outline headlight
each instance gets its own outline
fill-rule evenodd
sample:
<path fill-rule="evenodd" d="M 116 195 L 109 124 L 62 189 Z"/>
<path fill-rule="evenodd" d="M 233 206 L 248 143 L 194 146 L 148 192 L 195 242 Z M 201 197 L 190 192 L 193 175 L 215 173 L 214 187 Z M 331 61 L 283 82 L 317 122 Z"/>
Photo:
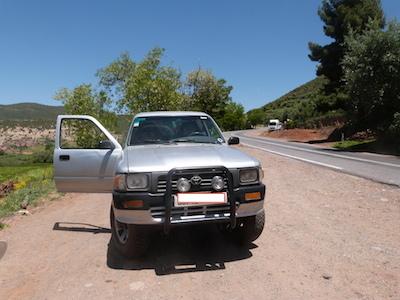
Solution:
<path fill-rule="evenodd" d="M 222 177 L 220 176 L 214 176 L 212 179 L 211 184 L 214 190 L 216 191 L 220 191 L 224 189 L 224 181 Z"/>
<path fill-rule="evenodd" d="M 149 177 L 148 174 L 141 173 L 137 173 L 135 174 L 128 174 L 126 177 L 126 184 L 128 189 L 146 189 L 148 186 L 149 181 Z"/>
<path fill-rule="evenodd" d="M 249 169 L 243 169 L 239 171 L 240 184 L 241 183 L 247 184 L 251 183 L 254 183 L 258 182 L 259 178 L 259 172 L 258 168 L 253 168 Z"/>
<path fill-rule="evenodd" d="M 135 190 L 143 190 L 148 189 L 149 181 L 149 174 L 143 173 L 136 173 L 134 174 L 117 174 L 114 178 L 114 190 L 118 191 Z"/>
<path fill-rule="evenodd" d="M 180 178 L 177 182 L 177 187 L 178 191 L 182 193 L 184 192 L 188 192 L 190 190 L 191 186 L 191 184 L 188 179 L 184 178 Z"/>

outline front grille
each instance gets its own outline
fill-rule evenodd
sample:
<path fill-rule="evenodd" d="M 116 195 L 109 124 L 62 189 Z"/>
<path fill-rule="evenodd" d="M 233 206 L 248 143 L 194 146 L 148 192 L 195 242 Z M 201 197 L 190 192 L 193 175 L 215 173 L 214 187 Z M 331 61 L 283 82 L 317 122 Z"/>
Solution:
<path fill-rule="evenodd" d="M 221 217 L 226 216 L 224 217 L 229 217 L 230 213 L 230 204 L 226 204 L 222 205 L 202 206 L 171 207 L 171 218 L 174 219 L 189 217 L 194 216 L 204 216 Z M 163 219 L 165 216 L 165 207 L 151 207 L 151 214 L 153 218 L 159 218 Z"/>
<path fill-rule="evenodd" d="M 165 207 L 151 207 L 151 213 L 154 219 L 163 220 L 164 232 L 168 234 L 171 224 L 190 222 L 209 221 L 229 221 L 232 228 L 236 226 L 236 202 L 231 198 L 233 194 L 232 188 L 233 182 L 232 173 L 226 168 L 222 166 L 193 169 L 172 169 L 166 175 L 162 175 L 156 179 L 157 185 L 157 192 L 165 194 Z M 198 185 L 192 184 L 190 192 L 212 191 L 211 181 L 214 176 L 221 176 L 224 180 L 224 188 L 222 191 L 227 193 L 228 203 L 221 205 L 195 206 L 175 207 L 173 201 L 173 196 L 177 191 L 177 182 L 180 178 L 184 178 L 191 180 L 193 176 L 201 176 L 201 183 L 197 178 L 193 178 L 193 182 L 200 182 Z"/>
<path fill-rule="evenodd" d="M 176 193 L 177 191 L 176 184 L 177 186 L 177 180 L 183 177 L 188 179 L 189 181 L 193 175 L 199 175 L 202 179 L 202 181 L 200 185 L 196 186 L 197 185 L 192 185 L 191 188 L 191 192 L 200 191 L 211 191 L 213 190 L 211 184 L 212 178 L 215 176 L 219 176 L 223 177 L 225 184 L 224 183 L 224 188 L 223 192 L 227 190 L 227 183 L 228 185 L 227 179 L 224 175 L 223 173 L 217 172 L 210 172 L 212 173 L 192 174 L 189 175 L 185 174 L 180 176 L 178 175 L 174 176 L 171 183 L 172 187 L 172 193 Z M 157 192 L 160 193 L 165 193 L 167 185 L 166 176 L 160 176 L 158 180 L 157 187 Z"/>

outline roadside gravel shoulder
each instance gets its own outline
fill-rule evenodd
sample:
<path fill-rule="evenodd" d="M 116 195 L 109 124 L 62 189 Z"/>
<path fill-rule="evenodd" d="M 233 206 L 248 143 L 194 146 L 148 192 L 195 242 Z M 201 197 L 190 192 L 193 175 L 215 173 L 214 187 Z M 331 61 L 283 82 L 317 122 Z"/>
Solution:
<path fill-rule="evenodd" d="M 250 249 L 237 248 L 223 240 L 214 227 L 190 227 L 178 229 L 168 238 L 158 238 L 145 258 L 135 261 L 121 259 L 107 246 L 110 238 L 108 215 L 111 197 L 106 194 L 70 194 L 29 216 L 19 217 L 7 229 L 0 231 L 0 239 L 8 242 L 8 250 L 0 262 L 0 299 L 103 299 L 113 297 L 120 299 L 342 299 L 400 299 L 400 189 L 245 147 L 239 148 L 257 158 L 263 163 L 267 193 L 265 205 L 267 223 L 263 233 Z"/>

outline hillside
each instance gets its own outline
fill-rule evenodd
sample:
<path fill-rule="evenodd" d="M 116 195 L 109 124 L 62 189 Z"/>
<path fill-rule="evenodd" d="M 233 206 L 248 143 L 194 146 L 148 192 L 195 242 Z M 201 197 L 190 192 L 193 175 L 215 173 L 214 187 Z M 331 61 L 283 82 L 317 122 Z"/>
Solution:
<path fill-rule="evenodd" d="M 323 77 L 318 77 L 300 86 L 284 95 L 273 101 L 263 106 L 262 108 L 265 112 L 270 111 L 270 112 L 288 109 L 291 109 L 300 105 L 303 105 L 308 102 L 314 98 L 319 94 L 321 89 L 326 81 Z"/>
<path fill-rule="evenodd" d="M 61 106 L 53 106 L 45 105 L 34 103 L 17 103 L 19 104 L 0 105 L 0 120 L 3 121 L 9 120 L 14 121 L 50 120 L 55 121 L 57 116 L 64 113 L 64 108 Z"/>
<path fill-rule="evenodd" d="M 256 118 L 259 124 L 264 123 L 270 119 L 291 120 L 289 126 L 294 127 L 317 127 L 331 125 L 339 120 L 343 119 L 343 111 L 337 111 L 321 112 L 317 110 L 317 103 L 323 93 L 321 91 L 326 81 L 325 77 L 318 77 L 293 90 L 273 101 L 268 103 L 261 107 L 248 112 L 248 116 L 257 115 L 260 117 Z"/>

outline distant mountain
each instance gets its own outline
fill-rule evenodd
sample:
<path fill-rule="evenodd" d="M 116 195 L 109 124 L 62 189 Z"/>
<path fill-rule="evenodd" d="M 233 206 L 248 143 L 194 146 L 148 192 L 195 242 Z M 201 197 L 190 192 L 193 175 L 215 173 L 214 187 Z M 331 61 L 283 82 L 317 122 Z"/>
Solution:
<path fill-rule="evenodd" d="M 9 121 L 27 121 L 46 120 L 50 120 L 55 122 L 57 115 L 66 113 L 63 106 L 54 106 L 44 105 L 36 103 L 18 103 L 16 104 L 4 105 L 0 105 L 0 121 Z"/>

